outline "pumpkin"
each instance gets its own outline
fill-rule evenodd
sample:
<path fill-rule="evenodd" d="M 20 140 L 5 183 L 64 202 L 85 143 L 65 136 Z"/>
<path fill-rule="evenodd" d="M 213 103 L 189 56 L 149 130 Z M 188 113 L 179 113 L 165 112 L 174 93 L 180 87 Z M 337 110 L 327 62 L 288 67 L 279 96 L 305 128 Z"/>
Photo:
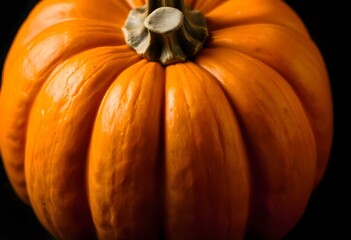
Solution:
<path fill-rule="evenodd" d="M 9 179 L 19 197 L 31 206 L 39 220 L 52 235 L 59 239 L 239 239 L 246 237 L 278 239 L 287 234 L 300 219 L 312 193 L 322 178 L 328 162 L 332 138 L 332 105 L 328 74 L 321 54 L 298 15 L 282 0 L 190 0 L 184 1 L 102 0 L 45 0 L 38 3 L 19 30 L 7 57 L 3 72 L 0 105 L 0 143 L 3 162 Z"/>

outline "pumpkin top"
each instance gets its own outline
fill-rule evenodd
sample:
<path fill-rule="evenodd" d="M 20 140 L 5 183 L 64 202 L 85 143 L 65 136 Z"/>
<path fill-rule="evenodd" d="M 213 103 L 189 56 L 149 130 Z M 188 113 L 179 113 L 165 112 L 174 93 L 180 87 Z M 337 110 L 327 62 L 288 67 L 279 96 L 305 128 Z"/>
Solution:
<path fill-rule="evenodd" d="M 185 6 L 183 0 L 161 1 L 157 1 L 151 0 L 143 6 L 130 11 L 129 15 L 122 29 L 127 44 L 132 48 L 140 55 L 152 61 L 158 61 L 165 65 L 181 62 L 184 62 L 188 57 L 196 55 L 201 49 L 206 39 L 209 35 L 205 19 L 201 12 L 195 10 L 191 10 Z"/>

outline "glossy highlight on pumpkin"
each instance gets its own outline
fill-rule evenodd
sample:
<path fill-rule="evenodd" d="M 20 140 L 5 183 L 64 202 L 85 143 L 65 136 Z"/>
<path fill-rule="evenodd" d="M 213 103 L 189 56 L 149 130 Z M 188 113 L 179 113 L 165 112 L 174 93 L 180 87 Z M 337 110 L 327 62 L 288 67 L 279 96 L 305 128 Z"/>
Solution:
<path fill-rule="evenodd" d="M 7 175 L 18 196 L 32 207 L 39 220 L 56 239 L 240 239 L 249 236 L 278 240 L 288 233 L 300 219 L 312 193 L 322 178 L 328 161 L 332 137 L 332 105 L 328 74 L 321 55 L 300 18 L 281 0 L 186 0 L 187 5 L 202 12 L 208 25 L 209 37 L 202 49 L 197 55 L 184 62 L 166 66 L 142 58 L 126 45 L 121 29 L 130 11 L 145 4 L 143 0 L 90 0 L 88 5 L 86 0 L 44 0 L 35 7 L 17 34 L 6 60 L 3 73 L 0 100 L 0 149 Z"/>

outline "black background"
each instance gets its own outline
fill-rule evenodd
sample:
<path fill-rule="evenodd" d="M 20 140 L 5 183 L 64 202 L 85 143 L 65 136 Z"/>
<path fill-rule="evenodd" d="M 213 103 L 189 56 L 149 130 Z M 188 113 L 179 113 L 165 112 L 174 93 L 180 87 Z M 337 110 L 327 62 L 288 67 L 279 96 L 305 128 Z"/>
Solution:
<path fill-rule="evenodd" d="M 299 223 L 285 239 L 287 240 L 298 239 L 351 239 L 350 234 L 347 228 L 351 225 L 348 192 L 351 188 L 349 184 L 347 162 L 351 160 L 346 151 L 346 147 L 349 131 L 346 123 L 351 123 L 350 118 L 346 115 L 350 108 L 350 94 L 346 94 L 346 82 L 351 80 L 346 71 L 350 64 L 350 57 L 346 56 L 346 31 L 351 29 L 346 27 L 346 0 L 310 0 L 306 1 L 290 0 L 287 3 L 298 13 L 305 23 L 312 37 L 321 50 L 328 68 L 332 89 L 334 105 L 334 140 L 329 164 L 326 174 L 318 188 L 313 194 L 303 217 Z M 43 229 L 29 207 L 24 204 L 17 198 L 9 184 L 0 160 L 0 240 L 11 239 L 52 239 L 48 233 Z M 0 2 L 0 72 L 1 72 L 4 60 L 11 43 L 20 25 L 37 1 L 31 0 L 9 0 Z"/>

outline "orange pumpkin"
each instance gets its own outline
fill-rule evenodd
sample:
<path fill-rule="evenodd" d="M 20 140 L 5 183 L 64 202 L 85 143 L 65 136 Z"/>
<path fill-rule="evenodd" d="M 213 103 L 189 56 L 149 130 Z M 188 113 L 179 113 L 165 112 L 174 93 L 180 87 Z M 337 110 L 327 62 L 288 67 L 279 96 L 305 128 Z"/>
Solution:
<path fill-rule="evenodd" d="M 327 72 L 321 55 L 298 16 L 281 0 L 188 0 L 185 4 L 204 13 L 208 28 L 208 38 L 196 56 L 186 56 L 184 62 L 165 65 L 141 57 L 127 45 L 122 29 L 131 10 L 145 3 L 141 0 L 45 0 L 38 4 L 21 27 L 11 48 L 4 67 L 0 103 L 0 144 L 4 165 L 10 181 L 20 198 L 31 205 L 42 224 L 58 239 L 240 239 L 246 236 L 259 236 L 265 238 L 280 238 L 290 231 L 302 215 L 311 194 L 323 176 L 328 161 L 332 137 L 332 104 Z M 182 1 L 169 1 L 178 9 Z M 168 1 L 153 1 L 165 5 Z"/>

